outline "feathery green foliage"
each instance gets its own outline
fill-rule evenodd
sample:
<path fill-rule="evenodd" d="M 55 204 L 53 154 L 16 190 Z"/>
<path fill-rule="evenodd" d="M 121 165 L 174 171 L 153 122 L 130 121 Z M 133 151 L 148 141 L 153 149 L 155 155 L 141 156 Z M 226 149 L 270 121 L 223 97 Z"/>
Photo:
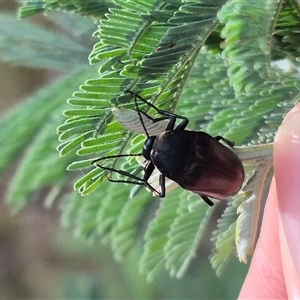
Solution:
<path fill-rule="evenodd" d="M 27 1 L 20 10 L 21 18 L 44 12 L 59 10 L 69 11 L 77 15 L 64 20 L 58 17 L 52 19 L 68 30 L 82 26 L 94 29 L 94 45 L 92 49 L 90 37 L 82 32 L 82 40 L 61 36 L 58 44 L 48 32 L 43 41 L 44 45 L 38 42 L 43 32 L 32 25 L 25 27 L 27 34 L 13 34 L 1 29 L 0 38 L 7 40 L 9 49 L 24 39 L 30 41 L 29 31 L 33 28 L 34 42 L 23 62 L 39 67 L 49 65 L 78 71 L 47 89 L 48 101 L 42 92 L 34 97 L 8 117 L 17 120 L 12 126 L 4 119 L 3 139 L 14 139 L 3 150 L 7 155 L 0 165 L 7 166 L 19 149 L 27 146 L 26 154 L 16 175 L 9 193 L 9 200 L 16 211 L 28 203 L 29 194 L 47 185 L 59 190 L 76 180 L 74 187 L 77 193 L 71 192 L 62 200 L 62 219 L 65 224 L 74 227 L 76 234 L 94 239 L 101 239 L 111 245 L 117 259 L 121 259 L 142 237 L 144 249 L 140 264 L 141 269 L 152 281 L 164 266 L 172 276 L 182 277 L 197 253 L 200 244 L 207 243 L 211 236 L 213 245 L 211 260 L 213 267 L 219 275 L 235 253 L 235 232 L 239 205 L 250 197 L 251 193 L 242 192 L 227 203 L 216 203 L 213 208 L 207 207 L 196 195 L 178 188 L 170 192 L 159 204 L 149 193 L 142 191 L 132 198 L 132 186 L 109 183 L 106 179 L 107 171 L 92 165 L 93 160 L 106 156 L 140 153 L 146 136 L 125 130 L 112 114 L 112 106 L 135 110 L 133 96 L 123 91 L 134 91 L 161 109 L 177 112 L 190 118 L 189 129 L 204 130 L 213 135 L 222 135 L 240 145 L 254 145 L 272 142 L 276 131 L 284 116 L 299 100 L 298 62 L 300 42 L 297 29 L 300 21 L 298 1 L 200 0 L 134 0 L 94 1 L 72 0 L 39 1 Z M 133 156 L 103 160 L 104 165 L 142 176 L 142 168 Z M 31 119 L 33 125 L 14 131 L 28 115 L 27 108 L 31 105 L 37 106 L 35 115 Z M 90 45 L 89 62 L 98 68 L 98 74 L 93 67 L 84 69 L 87 46 Z M 55 126 L 60 136 L 58 150 L 62 158 L 55 157 Z M 143 103 L 139 103 L 141 109 L 151 115 L 156 113 Z M 20 61 L 20 52 L 10 54 L 7 59 Z M 279 69 L 276 63 L 281 60 L 291 68 Z M 40 53 L 38 63 L 33 63 L 36 50 Z M 26 129 L 31 136 L 30 141 L 22 135 Z M 100 24 L 86 22 L 87 16 Z M 113 173 L 113 179 L 127 179 Z M 27 186 L 23 184 L 29 176 L 31 181 Z M 63 173 L 68 164 L 67 170 L 76 172 Z"/>
<path fill-rule="evenodd" d="M 90 16 L 96 19 L 96 20 L 102 18 L 109 8 L 114 7 L 113 1 L 105 0 L 98 1 L 82 0 L 42 0 L 38 1 L 34 0 L 29 0 L 19 9 L 19 17 L 22 18 L 28 17 L 40 13 L 46 13 L 55 10 L 63 10 L 73 12 L 81 15 Z"/>
<path fill-rule="evenodd" d="M 3 14 L 1 14 L 0 24 L 1 28 L 0 35 L 0 48 L 1 60 L 6 61 L 12 61 L 16 64 L 38 68 L 50 69 L 64 71 L 80 67 L 86 67 L 87 63 L 87 57 L 92 46 L 92 38 L 86 39 L 85 45 L 74 37 L 64 34 L 50 31 L 25 21 L 16 21 L 15 17 Z M 83 21 L 79 17 L 77 22 L 81 24 L 81 33 L 88 34 L 92 34 L 92 22 Z M 67 23 L 76 21 L 71 17 L 66 15 L 64 22 Z M 73 28 L 69 28 L 74 35 L 79 34 Z M 68 55 L 71 48 L 73 55 Z M 58 19 L 59 14 L 55 15 Z"/>

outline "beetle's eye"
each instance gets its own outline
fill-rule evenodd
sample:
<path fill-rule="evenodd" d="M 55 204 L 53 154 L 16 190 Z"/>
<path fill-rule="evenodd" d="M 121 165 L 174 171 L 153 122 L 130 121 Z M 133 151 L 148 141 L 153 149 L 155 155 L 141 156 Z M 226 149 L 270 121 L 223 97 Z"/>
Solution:
<path fill-rule="evenodd" d="M 145 142 L 143 148 L 142 153 L 145 158 L 145 159 L 150 160 L 151 160 L 150 157 L 150 153 L 152 149 L 153 143 L 156 137 L 157 136 L 150 136 Z"/>

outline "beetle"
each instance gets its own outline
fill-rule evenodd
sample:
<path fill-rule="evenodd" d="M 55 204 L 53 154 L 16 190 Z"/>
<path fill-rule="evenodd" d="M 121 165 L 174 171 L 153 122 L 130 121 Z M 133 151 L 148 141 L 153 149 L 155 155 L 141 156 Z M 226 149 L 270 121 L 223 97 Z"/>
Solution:
<path fill-rule="evenodd" d="M 241 188 L 245 177 L 243 165 L 239 158 L 229 147 L 233 147 L 234 143 L 219 135 L 214 137 L 202 131 L 191 131 L 186 129 L 189 121 L 187 117 L 179 115 L 163 110 L 158 109 L 155 105 L 149 102 L 136 93 L 128 90 L 124 92 L 130 93 L 134 96 L 135 106 L 143 129 L 147 136 L 141 153 L 137 154 L 124 154 L 104 157 L 93 161 L 92 163 L 101 168 L 110 172 L 115 172 L 129 178 L 128 180 L 115 180 L 110 177 L 108 179 L 114 182 L 130 183 L 144 186 L 150 189 L 154 193 L 161 198 L 165 197 L 166 192 L 165 181 L 167 178 L 175 182 L 183 188 L 198 194 L 208 205 L 213 206 L 213 202 L 208 198 L 210 197 L 220 200 L 226 200 L 235 195 Z M 144 169 L 144 174 L 142 178 L 125 171 L 101 165 L 98 161 L 111 158 L 125 157 L 128 156 L 142 156 L 146 159 L 147 163 Z M 146 116 L 154 123 L 164 120 L 168 121 L 165 131 L 158 135 L 149 135 L 143 120 L 142 115 Z M 157 112 L 162 117 L 153 118 L 138 108 L 137 98 Z M 159 182 L 160 190 L 155 189 L 148 181 L 148 180 L 156 168 L 160 171 Z M 182 121 L 176 126 L 177 119 Z M 223 145 L 220 141 L 223 141 L 227 146 Z"/>

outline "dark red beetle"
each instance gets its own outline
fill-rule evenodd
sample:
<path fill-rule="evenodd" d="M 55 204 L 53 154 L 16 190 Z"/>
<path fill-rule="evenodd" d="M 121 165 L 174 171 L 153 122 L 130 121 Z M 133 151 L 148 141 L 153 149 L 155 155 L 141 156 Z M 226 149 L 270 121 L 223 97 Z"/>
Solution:
<path fill-rule="evenodd" d="M 114 180 L 109 177 L 109 181 L 131 183 L 145 186 L 160 197 L 165 197 L 165 178 L 168 178 L 179 184 L 183 188 L 199 194 L 208 205 L 212 206 L 213 202 L 208 198 L 210 197 L 221 200 L 228 199 L 237 193 L 240 189 L 244 180 L 244 171 L 242 163 L 236 154 L 229 148 L 218 142 L 222 139 L 228 146 L 233 147 L 233 143 L 220 136 L 213 137 L 201 131 L 190 131 L 185 129 L 189 121 L 186 117 L 158 109 L 151 103 L 131 91 L 126 91 L 132 93 L 135 97 L 135 102 L 138 115 L 147 137 L 143 149 L 142 154 L 124 155 L 104 157 L 93 161 L 93 164 L 104 159 L 128 156 L 134 156 L 143 155 L 148 162 L 144 169 L 144 176 L 141 178 L 127 172 L 104 166 L 97 164 L 97 166 L 109 171 L 118 173 L 132 179 L 130 180 Z M 149 136 L 143 121 L 141 113 L 151 120 L 155 123 L 167 119 L 169 120 L 168 124 L 165 131 L 159 135 L 155 136 Z M 162 116 L 159 118 L 152 118 L 144 112 L 139 109 L 136 98 L 137 98 L 156 110 Z M 147 182 L 156 167 L 160 173 L 159 183 L 160 187 L 160 192 Z M 181 123 L 176 126 L 176 119 L 182 119 Z"/>

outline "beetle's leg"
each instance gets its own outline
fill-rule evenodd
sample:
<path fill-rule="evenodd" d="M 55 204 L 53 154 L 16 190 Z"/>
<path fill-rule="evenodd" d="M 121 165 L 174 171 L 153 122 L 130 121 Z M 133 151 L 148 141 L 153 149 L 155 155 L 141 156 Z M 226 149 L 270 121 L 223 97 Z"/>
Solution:
<path fill-rule="evenodd" d="M 225 142 L 228 146 L 232 147 L 236 144 L 235 143 L 219 135 L 214 137 L 217 141 L 221 140 Z"/>
<path fill-rule="evenodd" d="M 149 115 L 143 111 L 141 109 L 140 112 L 141 113 L 149 119 L 154 123 L 159 122 L 165 120 L 169 120 L 169 122 L 167 126 L 166 131 L 169 130 L 173 130 L 176 122 L 176 115 L 172 116 L 169 115 L 170 113 L 168 115 L 164 115 L 163 117 L 158 118 L 154 118 Z M 179 123 L 178 127 L 180 125 Z M 183 126 L 186 127 L 186 126 L 187 125 Z"/>
<path fill-rule="evenodd" d="M 143 178 L 141 178 L 125 171 L 107 167 L 97 164 L 97 166 L 103 169 L 108 171 L 117 173 L 121 175 L 126 176 L 134 180 L 117 180 L 113 179 L 110 177 L 108 177 L 108 180 L 112 182 L 123 183 L 127 183 L 132 184 L 146 186 L 144 187 L 148 188 L 154 193 L 160 197 L 161 197 L 161 193 L 158 191 Z"/>
<path fill-rule="evenodd" d="M 165 181 L 165 175 L 161 173 L 159 177 L 160 194 L 161 199 L 162 198 L 165 197 L 166 192 Z"/>
<path fill-rule="evenodd" d="M 150 161 L 148 165 L 145 167 L 144 172 L 143 180 L 147 182 L 150 185 L 147 181 L 149 181 L 148 180 L 152 174 L 155 168 L 155 167 L 152 161 Z M 159 179 L 160 192 L 157 193 L 157 195 L 161 198 L 165 197 L 165 176 L 162 174 L 160 174 Z"/>
<path fill-rule="evenodd" d="M 152 174 L 155 168 L 154 164 L 150 161 L 149 162 L 144 169 L 144 175 L 142 178 L 122 170 L 114 169 L 116 168 L 107 167 L 99 164 L 95 164 L 99 167 L 103 169 L 108 171 L 117 173 L 123 176 L 133 179 L 134 180 L 116 180 L 111 178 L 111 176 L 108 177 L 108 180 L 112 182 L 126 183 L 139 185 L 144 186 L 149 189 L 154 193 L 161 198 L 165 196 L 165 188 L 160 191 L 160 192 L 156 190 L 153 186 L 148 183 L 148 180 Z M 103 157 L 99 159 L 94 160 L 92 163 L 93 164 L 105 159 L 122 157 L 137 156 L 142 156 L 142 154 L 119 154 L 121 155 L 116 155 Z M 160 186 L 162 186 L 161 183 Z"/>
<path fill-rule="evenodd" d="M 153 121 L 153 123 L 155 123 L 164 120 L 169 119 L 169 122 L 166 128 L 166 131 L 171 130 L 184 130 L 186 127 L 189 121 L 186 117 L 185 117 L 168 112 L 161 110 L 157 109 L 158 113 L 165 116 L 158 118 L 154 118 L 145 113 L 146 112 L 140 111 L 140 112 L 147 117 Z M 182 119 L 181 123 L 174 129 L 175 125 L 177 119 Z"/>
<path fill-rule="evenodd" d="M 166 131 L 169 130 L 184 130 L 186 127 L 189 121 L 188 118 L 172 113 L 157 109 L 158 113 L 159 113 L 165 116 L 158 118 L 154 118 L 150 116 L 144 112 L 140 110 L 140 112 L 155 123 L 160 121 L 169 119 L 169 122 L 167 126 Z M 176 119 L 182 119 L 181 123 L 174 129 L 176 121 Z"/>
<path fill-rule="evenodd" d="M 207 196 L 200 194 L 199 193 L 200 197 L 210 206 L 213 206 L 214 204 Z"/>
<path fill-rule="evenodd" d="M 143 114 L 145 116 L 154 123 L 159 122 L 161 121 L 170 119 L 170 117 L 169 116 L 165 116 L 158 118 L 153 118 L 153 117 L 149 115 L 145 112 L 141 110 L 139 110 L 141 114 Z"/>
<path fill-rule="evenodd" d="M 158 109 L 155 105 L 149 102 L 138 94 L 129 90 L 125 90 L 124 92 L 128 92 L 134 95 L 137 110 L 141 112 L 138 107 L 136 99 L 137 98 L 144 102 L 145 103 L 150 107 L 154 109 L 160 114 L 164 116 L 166 116 L 166 118 L 159 118 L 155 119 L 150 117 L 150 119 L 154 121 L 152 122 L 157 122 L 165 119 L 169 119 L 170 120 L 168 125 L 167 126 L 166 131 L 169 130 L 184 130 L 186 127 L 189 121 L 186 117 L 179 115 L 166 111 Z M 182 120 L 180 124 L 174 129 L 176 121 L 176 119 L 180 119 Z M 145 116 L 149 117 L 147 114 Z"/>
<path fill-rule="evenodd" d="M 149 179 L 153 172 L 155 168 L 155 167 L 152 161 L 148 161 L 150 162 L 145 166 L 144 171 L 144 173 L 143 180 L 147 181 Z"/>
<path fill-rule="evenodd" d="M 114 168 L 103 166 L 99 164 L 97 164 L 97 166 L 104 170 L 117 173 L 121 175 L 126 176 L 139 182 L 142 181 L 143 181 L 143 179 L 137 176 L 122 170 L 119 170 Z M 109 177 L 108 179 L 113 182 L 120 182 L 133 183 L 137 183 L 134 181 L 120 180 L 116 180 L 112 179 L 109 175 Z"/>

